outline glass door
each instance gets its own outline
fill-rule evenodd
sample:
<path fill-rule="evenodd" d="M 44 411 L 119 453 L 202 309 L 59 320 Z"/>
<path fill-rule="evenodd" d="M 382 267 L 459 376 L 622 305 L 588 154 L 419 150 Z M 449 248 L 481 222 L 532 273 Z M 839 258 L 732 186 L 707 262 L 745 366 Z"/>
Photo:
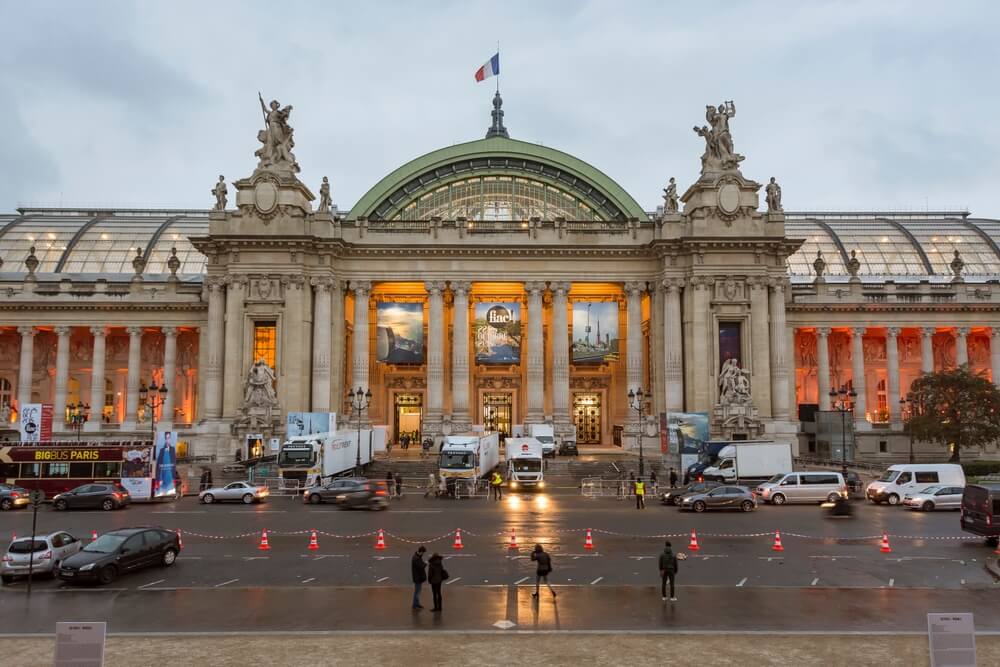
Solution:
<path fill-rule="evenodd" d="M 393 427 L 397 444 L 401 444 L 405 436 L 408 440 L 408 444 L 419 445 L 421 438 L 422 406 L 422 394 L 397 393 L 394 398 L 395 414 Z"/>
<path fill-rule="evenodd" d="M 602 425 L 601 420 L 601 395 L 597 393 L 578 393 L 573 395 L 573 417 L 576 428 L 578 444 L 601 444 Z"/>
<path fill-rule="evenodd" d="M 502 440 L 511 433 L 512 411 L 512 393 L 484 393 L 483 398 L 483 423 L 487 431 L 499 431 Z"/>

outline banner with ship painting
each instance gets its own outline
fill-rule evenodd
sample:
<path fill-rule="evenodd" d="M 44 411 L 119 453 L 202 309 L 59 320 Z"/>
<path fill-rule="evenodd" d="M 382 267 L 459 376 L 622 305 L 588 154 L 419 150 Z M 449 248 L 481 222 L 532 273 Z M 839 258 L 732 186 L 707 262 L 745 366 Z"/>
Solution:
<path fill-rule="evenodd" d="M 376 309 L 376 361 L 381 363 L 398 364 L 422 364 L 424 360 L 423 303 L 379 302 Z"/>
<path fill-rule="evenodd" d="M 611 301 L 592 302 L 588 301 L 573 302 L 571 359 L 573 364 L 604 363 L 619 360 L 619 350 L 618 303 Z"/>
<path fill-rule="evenodd" d="M 505 302 L 485 302 L 475 304 L 473 326 L 475 350 L 475 359 L 477 364 L 520 364 L 521 327 L 520 314 L 520 304 Z"/>

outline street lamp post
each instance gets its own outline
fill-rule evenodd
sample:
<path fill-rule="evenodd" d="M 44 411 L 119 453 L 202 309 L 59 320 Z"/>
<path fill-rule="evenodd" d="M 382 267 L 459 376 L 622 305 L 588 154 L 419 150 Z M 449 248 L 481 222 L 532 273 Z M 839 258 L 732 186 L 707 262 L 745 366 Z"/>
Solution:
<path fill-rule="evenodd" d="M 911 423 L 914 412 L 917 408 L 916 399 L 912 393 L 909 393 L 905 396 L 900 398 L 901 415 L 903 419 L 904 428 L 908 436 L 909 455 L 908 460 L 909 463 L 914 463 L 913 437 Z"/>
<path fill-rule="evenodd" d="M 90 408 L 89 404 L 77 402 L 75 405 L 71 404 L 67 406 L 68 408 L 69 424 L 70 428 L 76 431 L 78 444 L 80 442 L 83 425 L 88 421 L 89 417 Z"/>
<path fill-rule="evenodd" d="M 645 399 L 648 393 L 640 388 L 634 392 L 631 388 L 628 394 L 629 405 L 632 409 L 636 410 L 637 414 L 639 431 L 638 435 L 639 445 L 639 476 L 644 476 L 644 458 L 643 445 L 644 425 Z"/>
<path fill-rule="evenodd" d="M 145 382 L 141 383 L 139 391 L 140 401 L 150 412 L 150 417 L 152 438 L 155 444 L 156 436 L 156 418 L 155 414 L 156 410 L 164 404 L 168 391 L 166 385 L 158 386 L 154 380 L 147 389 Z"/>
<path fill-rule="evenodd" d="M 857 394 L 852 388 L 848 390 L 846 386 L 842 386 L 838 389 L 831 389 L 829 393 L 833 407 L 841 414 L 842 428 L 842 450 L 841 454 L 842 472 L 846 481 L 847 469 L 846 446 L 846 413 L 853 412 L 854 404 Z M 852 429 L 853 427 L 853 417 L 852 419 Z"/>
<path fill-rule="evenodd" d="M 359 386 L 355 391 L 348 390 L 347 394 L 348 404 L 352 412 L 357 414 L 357 423 L 358 437 L 355 475 L 361 475 L 361 464 L 360 457 L 361 443 L 362 415 L 364 411 L 370 404 L 372 397 L 371 389 L 365 390 Z"/>

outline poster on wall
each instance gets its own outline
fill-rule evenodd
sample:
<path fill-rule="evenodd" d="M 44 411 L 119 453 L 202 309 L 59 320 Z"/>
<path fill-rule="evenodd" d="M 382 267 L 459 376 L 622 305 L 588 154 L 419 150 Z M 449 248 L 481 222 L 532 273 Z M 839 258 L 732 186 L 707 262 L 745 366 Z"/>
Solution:
<path fill-rule="evenodd" d="M 519 304 L 508 302 L 484 302 L 475 304 L 473 329 L 475 338 L 475 360 L 477 364 L 520 364 L 521 326 Z"/>
<path fill-rule="evenodd" d="M 423 303 L 379 302 L 376 308 L 376 362 L 393 364 L 422 364 L 424 359 L 423 322 Z"/>
<path fill-rule="evenodd" d="M 18 415 L 20 437 L 20 441 L 28 443 L 41 441 L 41 404 L 35 404 L 23 404 L 20 408 Z"/>
<path fill-rule="evenodd" d="M 571 359 L 573 364 L 604 363 L 619 360 L 619 350 L 618 304 L 612 301 L 594 302 L 579 301 L 573 303 Z"/>
<path fill-rule="evenodd" d="M 178 483 L 176 463 L 177 459 L 176 452 L 177 433 L 173 431 L 162 431 L 156 433 L 154 456 L 155 456 L 155 483 L 153 487 L 153 497 L 157 498 L 172 495 L 177 492 Z"/>
<path fill-rule="evenodd" d="M 286 419 L 286 439 L 336 431 L 336 413 L 324 412 L 288 412 Z"/>
<path fill-rule="evenodd" d="M 151 498 L 152 492 L 153 470 L 153 447 L 127 447 L 122 450 L 121 485 L 129 491 L 134 500 L 146 500 Z"/>
<path fill-rule="evenodd" d="M 264 435 L 259 433 L 257 434 L 247 434 L 245 437 L 245 446 L 247 454 L 247 460 L 252 460 L 261 458 L 264 454 Z"/>
<path fill-rule="evenodd" d="M 689 466 L 697 463 L 709 438 L 708 412 L 688 413 L 668 412 L 667 417 L 668 445 L 670 453 L 680 452 L 681 471 L 687 470 Z"/>

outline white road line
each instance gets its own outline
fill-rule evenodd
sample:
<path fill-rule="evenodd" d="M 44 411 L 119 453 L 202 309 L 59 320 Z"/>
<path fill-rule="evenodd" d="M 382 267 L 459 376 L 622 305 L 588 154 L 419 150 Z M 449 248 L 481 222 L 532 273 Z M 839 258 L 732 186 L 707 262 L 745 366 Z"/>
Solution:
<path fill-rule="evenodd" d="M 591 585 L 595 585 L 600 582 L 603 578 L 603 576 L 597 578 L 591 582 Z"/>
<path fill-rule="evenodd" d="M 202 556 L 177 556 L 176 559 L 179 560 L 183 559 L 184 560 L 199 560 L 203 558 Z"/>
<path fill-rule="evenodd" d="M 207 512 L 203 511 L 187 511 L 169 510 L 167 511 L 152 511 L 151 514 L 203 514 Z"/>
<path fill-rule="evenodd" d="M 515 582 L 514 581 L 514 585 L 518 585 L 530 579 L 530 575 L 522 578 Z"/>
<path fill-rule="evenodd" d="M 149 586 L 153 586 L 153 585 L 161 583 L 165 581 L 164 579 L 160 579 L 160 580 L 153 581 L 138 587 L 137 588 L 141 590 Z"/>
<path fill-rule="evenodd" d="M 813 579 L 810 585 L 813 586 L 814 586 L 818 583 L 819 579 L 818 577 Z"/>
<path fill-rule="evenodd" d="M 396 559 L 401 558 L 398 556 L 373 556 L 373 559 L 378 560 L 392 559 Z"/>
<path fill-rule="evenodd" d="M 407 513 L 419 513 L 423 514 L 436 513 L 441 513 L 443 510 L 395 510 L 392 514 Z"/>
<path fill-rule="evenodd" d="M 388 575 L 377 580 L 377 583 L 380 583 L 385 581 L 389 579 Z"/>
<path fill-rule="evenodd" d="M 461 577 L 456 577 L 445 582 L 445 585 L 449 585 L 461 580 L 463 578 Z"/>
<path fill-rule="evenodd" d="M 744 577 L 737 585 L 736 583 L 736 587 L 743 587 L 747 580 L 747 577 Z"/>
<path fill-rule="evenodd" d="M 893 587 L 894 585 L 894 580 L 895 579 L 891 578 L 889 580 L 889 587 Z"/>
<path fill-rule="evenodd" d="M 213 588 L 217 588 L 239 581 L 239 580 L 240 579 L 236 578 L 228 581 L 217 584 L 213 586 Z"/>
<path fill-rule="evenodd" d="M 286 510 L 232 510 L 228 513 L 240 513 L 259 514 L 282 513 L 286 513 Z"/>
<path fill-rule="evenodd" d="M 299 583 L 305 584 L 309 583 L 315 580 L 315 578 L 309 578 L 304 580 L 303 580 Z"/>

